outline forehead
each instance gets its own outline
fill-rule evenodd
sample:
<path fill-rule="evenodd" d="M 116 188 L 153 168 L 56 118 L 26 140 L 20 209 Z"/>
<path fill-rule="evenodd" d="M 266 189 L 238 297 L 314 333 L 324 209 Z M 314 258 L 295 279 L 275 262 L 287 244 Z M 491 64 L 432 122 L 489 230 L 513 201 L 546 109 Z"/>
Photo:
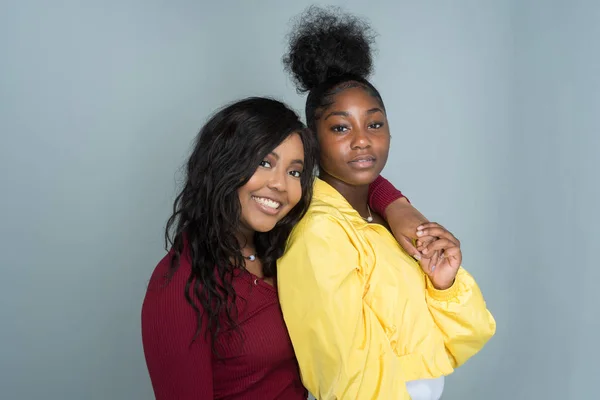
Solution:
<path fill-rule="evenodd" d="M 345 89 L 335 94 L 332 98 L 333 103 L 331 104 L 330 109 L 341 110 L 361 109 L 368 110 L 375 108 L 383 108 L 378 98 L 369 93 L 367 89 L 363 87 L 354 87 L 352 88 Z"/>
<path fill-rule="evenodd" d="M 292 133 L 281 143 L 273 150 L 280 158 L 285 159 L 295 159 L 304 160 L 304 150 L 303 143 L 299 134 L 297 133 Z"/>

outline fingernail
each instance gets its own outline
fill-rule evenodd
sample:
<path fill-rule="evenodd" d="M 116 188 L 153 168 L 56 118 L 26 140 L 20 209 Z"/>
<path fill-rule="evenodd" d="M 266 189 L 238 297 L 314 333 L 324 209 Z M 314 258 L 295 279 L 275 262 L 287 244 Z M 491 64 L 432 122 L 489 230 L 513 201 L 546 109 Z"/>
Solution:
<path fill-rule="evenodd" d="M 428 249 L 427 248 L 422 251 L 423 254 L 427 254 L 428 253 Z"/>
<path fill-rule="evenodd" d="M 422 260 L 421 259 L 421 256 L 418 254 L 414 254 L 413 257 L 414 258 L 418 261 Z"/>
<path fill-rule="evenodd" d="M 424 232 L 420 230 L 417 231 L 417 236 L 422 236 Z"/>
<path fill-rule="evenodd" d="M 423 226 L 421 226 L 423 225 L 419 226 L 418 225 L 417 230 L 423 230 Z"/>

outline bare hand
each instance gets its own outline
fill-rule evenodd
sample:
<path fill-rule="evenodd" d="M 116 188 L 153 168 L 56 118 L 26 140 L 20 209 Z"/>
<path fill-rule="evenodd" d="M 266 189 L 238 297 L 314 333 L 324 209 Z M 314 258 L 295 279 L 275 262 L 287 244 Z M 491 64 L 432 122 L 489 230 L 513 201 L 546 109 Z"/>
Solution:
<path fill-rule="evenodd" d="M 444 227 L 436 223 L 425 223 L 418 227 L 416 233 L 419 238 L 432 236 L 440 238 L 432 242 L 423 243 L 416 248 L 425 256 L 419 262 L 423 270 L 429 277 L 434 286 L 438 289 L 443 290 L 448 289 L 454 282 L 457 273 L 462 263 L 462 252 L 460 248 L 460 241 Z M 439 252 L 439 259 L 434 263 L 432 258 L 426 258 L 435 252 Z"/>
<path fill-rule="evenodd" d="M 417 236 L 417 228 L 421 225 L 429 221 L 403 197 L 391 203 L 386 210 L 386 220 L 394 236 L 400 245 L 406 252 L 419 261 L 422 257 L 434 259 L 434 266 L 437 262 L 438 252 L 436 251 L 430 254 L 424 255 L 417 248 L 420 245 L 428 245 L 438 238 L 425 235 Z M 417 247 L 412 242 L 417 239 Z"/>

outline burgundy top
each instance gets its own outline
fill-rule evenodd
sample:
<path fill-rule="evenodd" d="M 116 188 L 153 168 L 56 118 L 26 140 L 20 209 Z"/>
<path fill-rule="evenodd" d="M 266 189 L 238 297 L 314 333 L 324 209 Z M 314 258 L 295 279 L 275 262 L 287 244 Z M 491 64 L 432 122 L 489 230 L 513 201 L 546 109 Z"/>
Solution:
<path fill-rule="evenodd" d="M 146 360 L 155 394 L 157 400 L 249 399 L 276 399 L 305 400 L 308 394 L 302 385 L 291 342 L 284 323 L 275 288 L 245 271 L 239 271 L 232 282 L 237 295 L 238 319 L 239 329 L 237 333 L 218 335 L 216 346 L 221 358 L 216 357 L 212 352 L 210 335 L 206 336 L 204 328 L 195 342 L 191 342 L 196 329 L 196 316 L 184 297 L 184 290 L 191 268 L 189 257 L 182 257 L 180 266 L 169 282 L 164 277 L 169 268 L 171 254 L 168 254 L 157 266 L 152 276 L 142 308 L 142 336 Z M 206 320 L 203 320 L 202 328 L 206 327 Z"/>
<path fill-rule="evenodd" d="M 307 392 L 302 385 L 292 346 L 279 305 L 276 289 L 247 272 L 239 271 L 231 282 L 237 295 L 238 333 L 223 333 L 218 336 L 216 345 L 220 358 L 213 354 L 210 334 L 205 336 L 206 318 L 202 322 L 202 330 L 192 344 L 197 325 L 196 315 L 184 296 L 184 290 L 191 268 L 189 253 L 184 249 L 179 268 L 169 281 L 165 277 L 169 270 L 171 253 L 167 254 L 156 267 L 150 281 L 142 308 L 142 338 L 146 360 L 155 395 L 157 400 L 195 400 L 222 399 L 269 400 L 273 399 L 302 400 L 307 399 Z M 403 196 L 386 179 L 378 178 L 371 186 L 376 188 L 375 194 L 371 191 L 369 197 L 370 206 L 380 214 L 393 200 Z"/>
<path fill-rule="evenodd" d="M 403 197 L 410 202 L 406 197 L 387 180 L 380 175 L 376 179 L 369 187 L 368 202 L 371 209 L 380 215 L 385 218 L 385 209 L 394 201 Z"/>

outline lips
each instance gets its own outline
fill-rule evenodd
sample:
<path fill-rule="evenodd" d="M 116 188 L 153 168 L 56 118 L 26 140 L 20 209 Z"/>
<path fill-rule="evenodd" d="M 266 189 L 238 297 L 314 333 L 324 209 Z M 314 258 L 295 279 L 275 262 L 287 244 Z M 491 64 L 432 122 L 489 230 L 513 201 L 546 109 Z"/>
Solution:
<path fill-rule="evenodd" d="M 375 161 L 375 157 L 370 155 L 366 155 L 362 156 L 359 156 L 350 161 L 351 162 L 362 162 Z"/>
<path fill-rule="evenodd" d="M 268 197 L 256 196 L 252 196 L 252 198 L 263 212 L 272 215 L 276 215 L 281 207 L 282 202 Z"/>
<path fill-rule="evenodd" d="M 361 169 L 365 168 L 369 168 L 373 166 L 375 163 L 376 159 L 373 155 L 367 154 L 363 155 L 360 155 L 352 159 L 349 163 L 352 167 Z"/>

